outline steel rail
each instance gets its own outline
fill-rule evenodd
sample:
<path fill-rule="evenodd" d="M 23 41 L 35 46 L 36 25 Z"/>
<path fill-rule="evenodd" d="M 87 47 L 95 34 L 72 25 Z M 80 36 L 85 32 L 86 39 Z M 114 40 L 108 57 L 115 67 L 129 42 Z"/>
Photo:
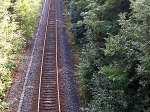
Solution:
<path fill-rule="evenodd" d="M 57 9 L 56 5 L 57 7 L 58 3 L 57 5 L 58 0 L 56 0 L 55 4 L 55 10 L 56 16 L 55 14 L 56 24 L 56 67 L 57 81 L 57 88 L 58 96 L 58 100 L 59 112 L 61 112 L 60 103 L 60 92 L 59 87 L 60 89 L 59 82 L 59 74 L 58 61 L 58 19 L 57 14 L 58 16 L 57 12 L 58 14 Z"/>
<path fill-rule="evenodd" d="M 48 26 L 47 28 L 49 21 L 48 23 L 49 17 L 50 13 L 49 15 L 51 1 L 50 1 L 48 9 L 48 15 L 46 23 L 46 29 L 45 33 L 44 37 L 45 35 L 44 42 L 43 51 L 42 56 L 41 69 L 40 76 L 39 89 L 38 102 L 38 107 L 37 112 L 41 111 L 40 110 L 40 99 L 41 95 L 40 97 L 41 88 L 42 76 L 42 70 L 44 58 L 44 54 L 45 44 L 46 39 L 47 35 L 46 37 Z"/>

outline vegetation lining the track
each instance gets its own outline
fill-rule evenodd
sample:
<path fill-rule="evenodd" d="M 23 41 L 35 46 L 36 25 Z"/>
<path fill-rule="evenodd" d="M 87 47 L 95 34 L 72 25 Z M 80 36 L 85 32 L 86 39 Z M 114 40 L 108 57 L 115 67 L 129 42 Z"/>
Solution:
<path fill-rule="evenodd" d="M 63 15 L 65 19 L 66 24 L 63 26 L 61 26 L 65 29 L 66 29 L 68 39 L 69 43 L 70 44 L 72 49 L 74 53 L 73 55 L 75 63 L 76 66 L 79 62 L 79 55 L 80 55 L 78 51 L 76 50 L 78 50 L 75 42 L 74 39 L 73 32 L 72 34 L 70 27 L 71 29 L 72 23 L 70 21 L 69 16 L 67 12 L 68 12 L 66 7 L 64 10 L 64 14 Z M 76 74 L 75 76 L 77 76 Z"/>
<path fill-rule="evenodd" d="M 22 52 L 26 45 L 26 43 L 28 40 L 33 38 L 33 32 L 36 26 L 36 22 L 39 16 L 42 4 L 42 0 L 35 0 L 37 1 L 31 0 L 1 0 L 0 2 L 1 6 L 0 11 L 0 107 L 1 109 L 5 109 L 8 108 L 8 104 L 3 101 L 3 100 L 6 95 L 5 93 L 10 86 L 11 82 L 12 84 L 11 76 L 12 71 L 14 70 L 21 58 L 20 53 Z"/>
<path fill-rule="evenodd" d="M 149 39 L 150 31 L 150 13 L 150 2 L 147 0 L 63 0 L 65 5 L 67 5 L 68 11 L 72 25 L 71 29 L 74 35 L 74 40 L 80 51 L 82 53 L 81 60 L 79 67 L 80 84 L 82 84 L 81 96 L 82 96 L 87 104 L 87 108 L 82 108 L 89 112 L 138 112 L 136 111 L 145 112 L 150 112 L 150 57 L 150 48 L 149 44 L 150 38 Z"/>

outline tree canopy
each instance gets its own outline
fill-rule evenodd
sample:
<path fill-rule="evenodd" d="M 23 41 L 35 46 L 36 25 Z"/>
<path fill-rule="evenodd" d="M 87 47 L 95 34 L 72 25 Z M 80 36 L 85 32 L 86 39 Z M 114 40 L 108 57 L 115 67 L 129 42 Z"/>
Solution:
<path fill-rule="evenodd" d="M 72 31 L 75 36 L 73 37 L 78 39 L 77 46 L 81 43 L 80 47 L 81 55 L 80 62 L 78 66 L 79 82 L 81 86 L 80 94 L 86 103 L 87 105 L 86 107 L 81 109 L 91 112 L 138 112 L 146 112 L 150 111 L 150 67 L 150 53 L 149 49 L 150 35 L 150 1 L 146 0 L 74 0 L 70 1 L 68 0 L 64 0 L 64 3 L 71 4 L 71 6 L 67 5 L 69 16 L 72 23 Z M 83 29 L 79 31 L 78 28 Z M 78 33 L 82 33 L 79 36 Z"/>

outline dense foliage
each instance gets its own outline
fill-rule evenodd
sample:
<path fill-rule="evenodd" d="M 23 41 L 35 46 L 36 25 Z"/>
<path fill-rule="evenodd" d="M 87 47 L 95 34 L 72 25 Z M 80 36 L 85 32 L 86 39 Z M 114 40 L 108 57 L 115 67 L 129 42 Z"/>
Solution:
<path fill-rule="evenodd" d="M 73 33 L 74 38 L 74 42 L 75 42 L 78 48 L 78 49 L 82 50 L 79 48 L 83 46 L 83 44 L 87 43 L 87 39 L 86 39 L 84 34 L 86 31 L 85 25 L 83 24 L 79 26 L 78 24 L 77 26 L 77 22 L 84 19 L 83 18 L 80 14 L 82 14 L 80 13 L 87 10 L 86 6 L 88 5 L 88 2 L 86 2 L 83 0 L 64 0 L 64 4 L 66 4 L 68 8 L 68 13 L 70 20 L 72 24 L 72 27 L 71 25 L 70 29 Z"/>
<path fill-rule="evenodd" d="M 82 108 L 82 110 L 92 112 L 149 112 L 150 110 L 150 57 L 150 49 L 149 45 L 150 39 L 150 1 L 146 0 L 64 0 L 64 3 L 73 5 L 67 5 L 69 15 L 72 23 L 72 31 L 77 39 L 80 43 L 75 42 L 81 47 L 82 46 L 81 60 L 79 66 L 78 65 L 79 71 L 80 83 L 82 86 L 80 94 L 84 100 L 87 104 L 87 108 Z M 76 19 L 73 21 L 71 20 Z"/>
<path fill-rule="evenodd" d="M 32 37 L 33 34 L 32 34 L 36 24 L 37 17 L 38 17 L 41 5 L 41 0 L 35 0 L 37 1 L 31 0 L 0 0 L 0 5 L 1 3 L 0 10 L 0 108 L 4 109 L 7 108 L 7 104 L 4 102 L 3 101 L 4 96 L 5 98 L 5 93 L 8 88 L 9 88 L 12 81 L 11 80 L 11 76 L 12 70 L 14 70 L 21 57 L 19 56 L 21 51 L 23 50 L 26 44 L 26 40 Z"/>

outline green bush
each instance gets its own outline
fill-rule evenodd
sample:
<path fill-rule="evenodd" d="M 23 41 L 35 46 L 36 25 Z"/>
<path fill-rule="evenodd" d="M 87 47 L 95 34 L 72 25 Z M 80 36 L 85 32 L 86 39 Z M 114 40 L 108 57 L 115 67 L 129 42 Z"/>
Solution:
<path fill-rule="evenodd" d="M 84 86 L 81 87 L 81 93 L 85 100 L 88 105 L 84 110 L 91 112 L 149 112 L 150 110 L 150 89 L 149 91 L 150 85 L 150 68 L 150 50 L 149 46 L 150 26 L 150 2 L 147 0 L 76 0 L 78 1 L 63 0 L 72 6 L 70 8 L 68 5 L 71 22 L 73 23 L 72 30 L 75 34 L 76 44 L 81 44 L 82 48 L 82 52 L 81 59 L 79 66 L 78 65 L 79 70 L 80 84 Z M 85 26 L 81 29 L 80 29 L 83 24 Z M 86 43 L 82 43 L 83 40 Z"/>
<path fill-rule="evenodd" d="M 1 0 L 0 2 L 1 6 L 0 11 L 0 107 L 1 109 L 5 109 L 8 108 L 8 104 L 6 104 L 3 100 L 6 95 L 5 91 L 6 92 L 12 82 L 11 75 L 12 72 L 15 68 L 20 58 L 20 52 L 24 49 L 26 40 L 27 40 L 31 37 L 33 37 L 33 33 L 39 13 L 41 5 L 41 0 L 36 1 L 30 0 L 23 0 L 22 2 L 19 0 L 15 1 L 11 0 Z M 17 19 L 21 17 L 21 21 Z M 33 8 L 34 6 L 34 10 L 30 10 Z M 18 11 L 20 10 L 21 12 Z"/>
<path fill-rule="evenodd" d="M 113 62 L 112 66 L 123 67 L 125 75 L 122 76 L 127 79 L 125 84 L 126 88 L 124 88 L 124 97 L 126 98 L 127 106 L 124 110 L 133 112 L 137 111 L 146 112 L 150 111 L 149 107 L 150 101 L 150 90 L 148 90 L 150 83 L 149 77 L 150 79 L 149 73 L 150 69 L 149 68 L 150 59 L 149 58 L 150 55 L 149 50 L 149 40 L 150 22 L 147 20 L 150 19 L 149 13 L 150 9 L 150 3 L 146 0 L 141 1 L 137 0 L 138 1 L 132 1 L 132 6 L 131 4 L 132 11 L 131 15 L 127 21 L 126 16 L 126 14 L 120 14 L 120 18 L 119 23 L 121 27 L 120 32 L 119 34 L 114 36 L 110 35 L 110 36 L 106 41 L 106 48 L 105 52 L 106 56 L 114 57 L 112 58 Z M 119 74 L 117 74 L 117 77 L 119 77 Z M 119 87 L 123 89 L 123 86 Z"/>
<path fill-rule="evenodd" d="M 36 24 L 36 22 L 35 22 L 39 16 L 40 15 L 39 11 L 41 7 L 41 0 L 35 0 L 37 1 L 31 0 L 17 0 L 16 4 L 15 5 L 15 11 L 17 15 L 17 20 L 19 23 L 19 25 L 22 31 L 23 31 L 23 36 L 27 39 L 25 40 L 29 40 L 33 38 L 33 32 L 35 28 Z"/>

